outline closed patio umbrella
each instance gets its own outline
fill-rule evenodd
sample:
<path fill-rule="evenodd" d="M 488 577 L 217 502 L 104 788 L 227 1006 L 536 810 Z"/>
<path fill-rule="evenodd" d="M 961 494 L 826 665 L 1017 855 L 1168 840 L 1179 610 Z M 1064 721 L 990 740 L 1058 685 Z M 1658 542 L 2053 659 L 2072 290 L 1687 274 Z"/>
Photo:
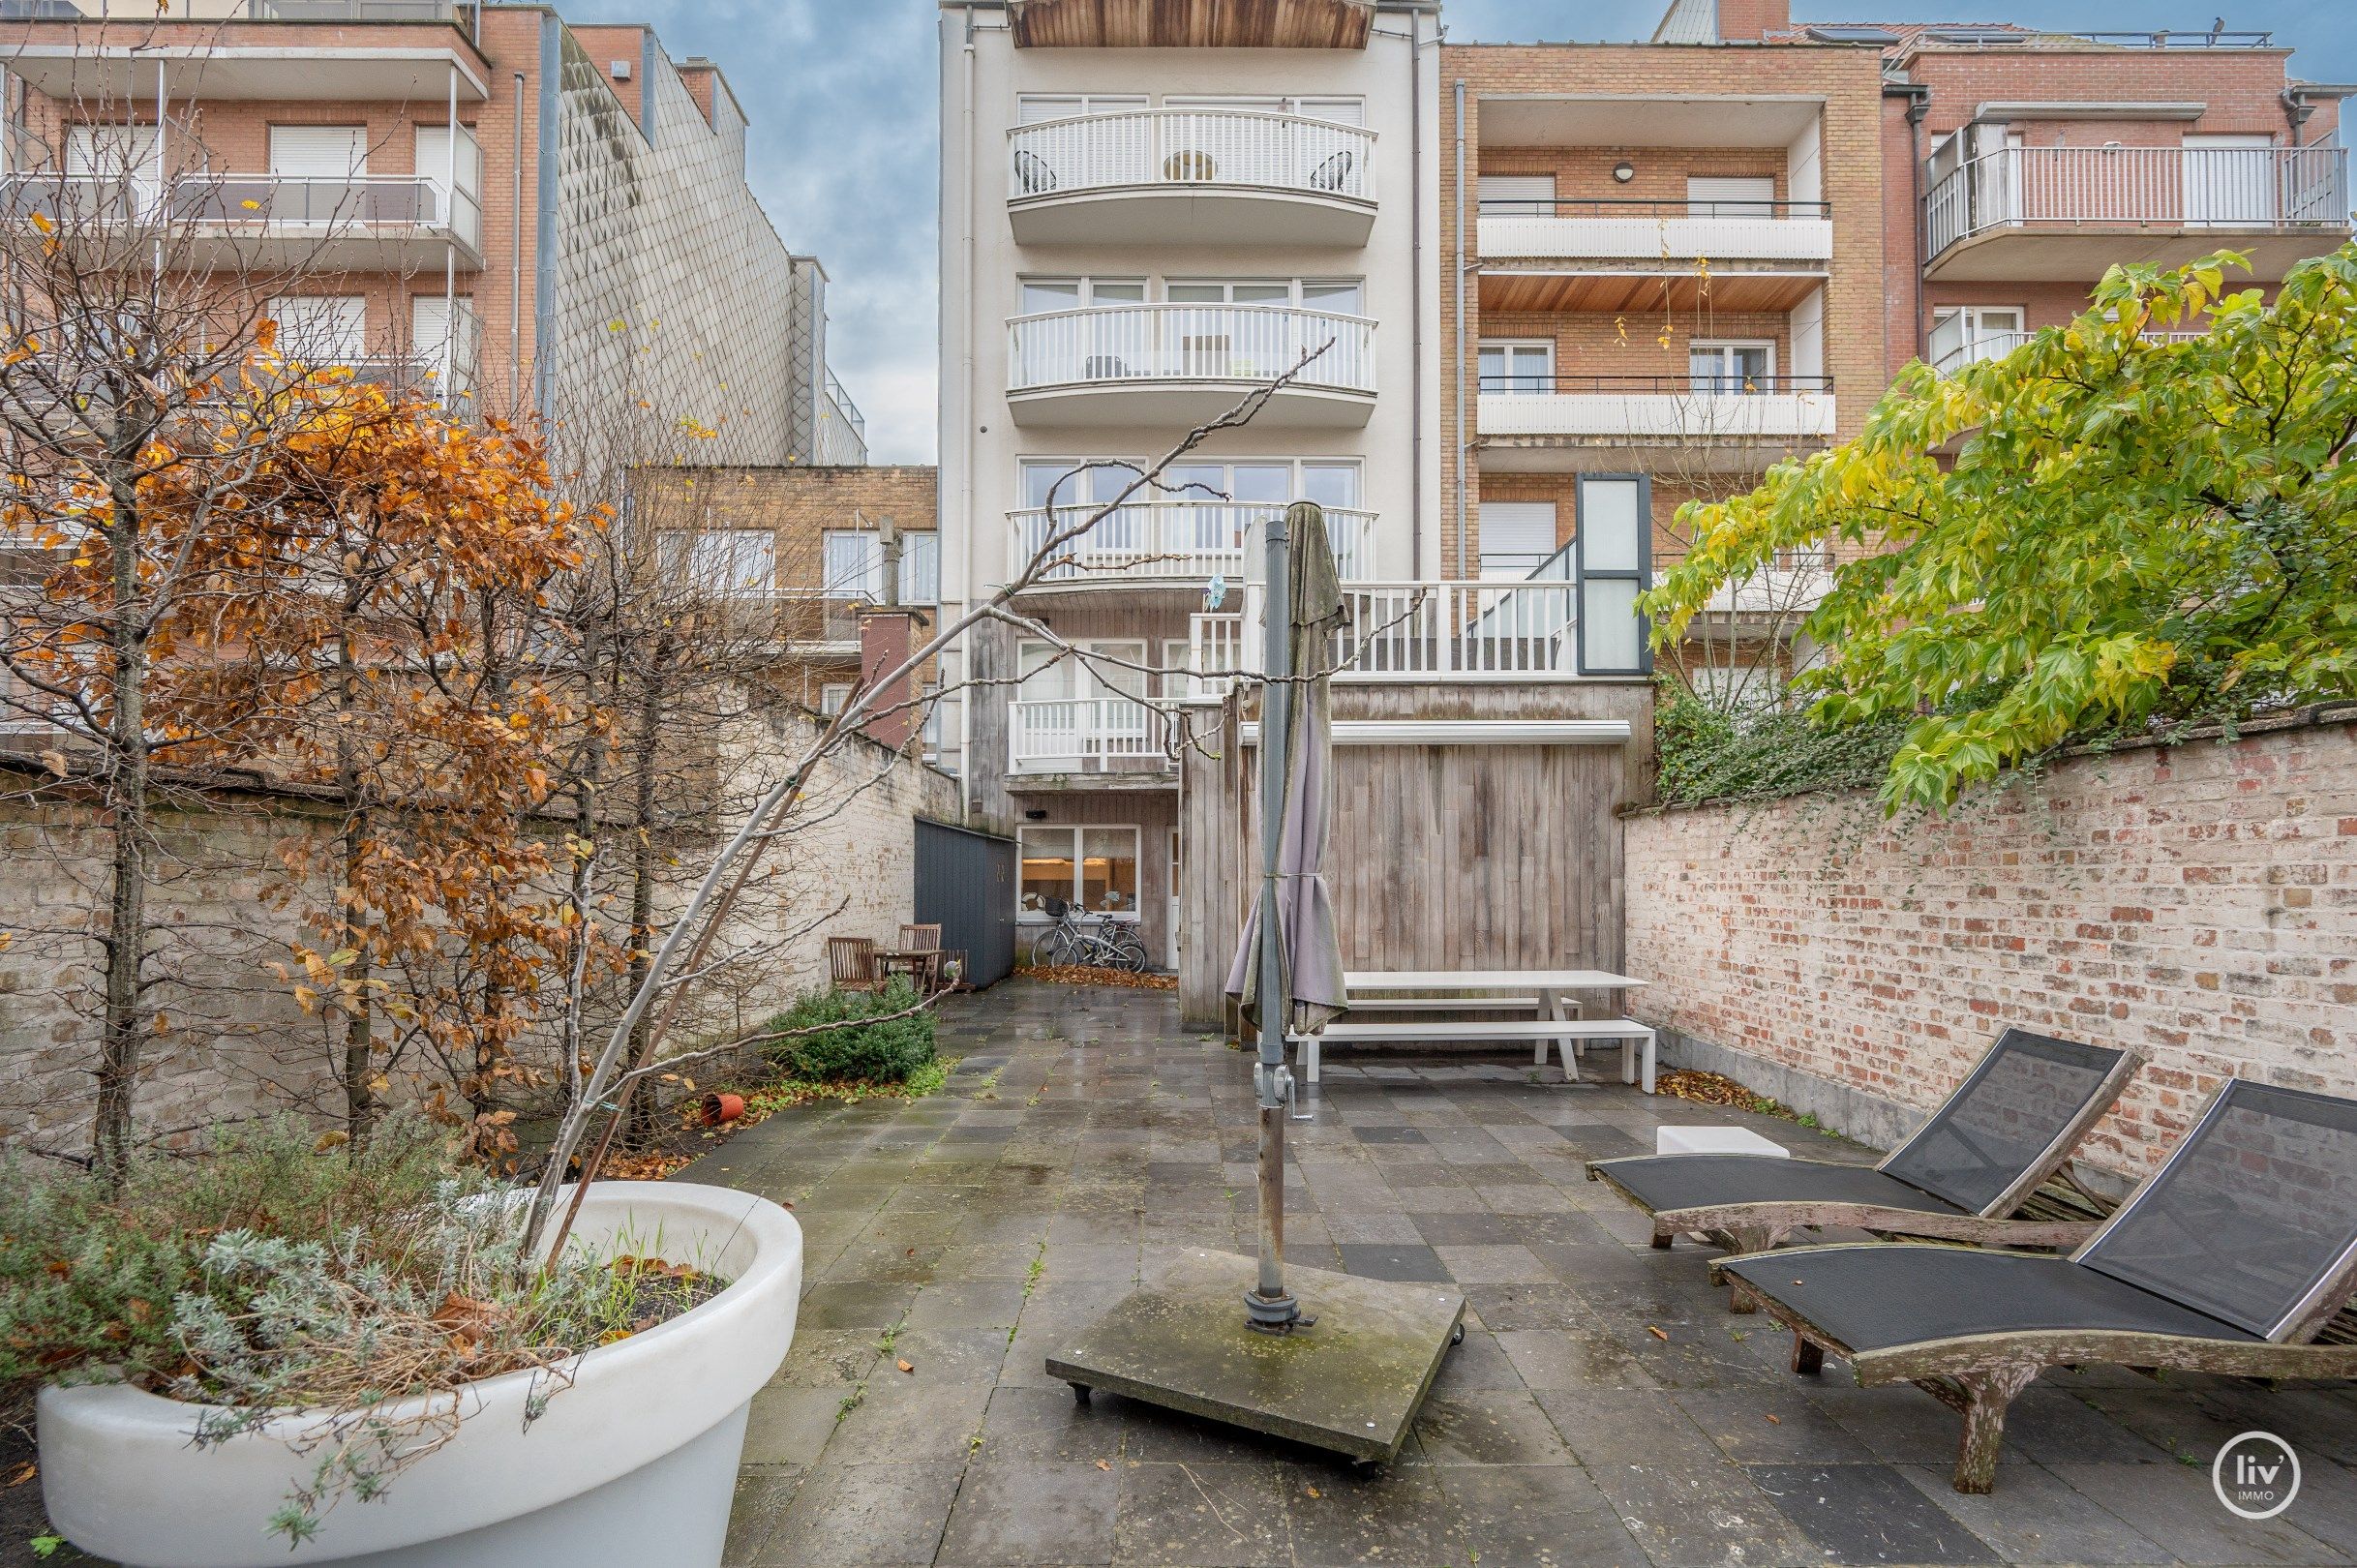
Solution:
<path fill-rule="evenodd" d="M 1286 1033 L 1313 1033 L 1346 1010 L 1343 960 L 1323 870 L 1331 824 L 1333 792 L 1329 685 L 1332 633 L 1348 619 L 1322 510 L 1314 503 L 1299 501 L 1266 526 L 1267 582 L 1260 756 L 1263 885 L 1248 916 L 1226 987 L 1258 1030 L 1260 1266 L 1257 1287 L 1246 1297 L 1253 1326 L 1282 1333 L 1295 1324 L 1299 1310 L 1283 1283 L 1283 1148 L 1288 1070 L 1284 1063 Z"/>

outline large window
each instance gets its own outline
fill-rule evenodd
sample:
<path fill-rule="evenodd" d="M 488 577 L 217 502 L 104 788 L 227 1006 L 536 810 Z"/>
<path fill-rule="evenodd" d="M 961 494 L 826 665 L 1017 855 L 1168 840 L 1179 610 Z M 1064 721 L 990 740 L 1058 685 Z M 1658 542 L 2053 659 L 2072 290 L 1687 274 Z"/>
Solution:
<path fill-rule="evenodd" d="M 1138 918 L 1138 829 L 1133 827 L 1100 828 L 1025 826 L 1019 829 L 1021 871 L 1019 916 L 1028 920 L 1045 920 L 1045 898 L 1060 898 L 1089 913 L 1126 920 Z"/>
<path fill-rule="evenodd" d="M 1636 608 L 1637 597 L 1650 585 L 1650 480 L 1647 475 L 1586 474 L 1578 477 L 1575 547 L 1578 591 L 1577 627 L 1581 675 L 1649 675 L 1651 663 L 1647 619 Z"/>
<path fill-rule="evenodd" d="M 1774 345 L 1768 342 L 1692 340 L 1689 345 L 1689 370 L 1691 390 L 1697 393 L 1736 394 L 1764 393 L 1770 390 L 1774 370 Z"/>
<path fill-rule="evenodd" d="M 827 530 L 823 535 L 822 592 L 826 597 L 881 603 L 885 593 L 885 554 L 882 533 L 874 529 Z M 900 534 L 899 603 L 927 606 L 939 602 L 939 534 L 931 530 L 912 530 Z"/>
<path fill-rule="evenodd" d="M 755 529 L 713 529 L 710 530 L 665 530 L 660 539 L 661 560 L 666 572 L 681 575 L 689 586 L 705 591 L 726 594 L 771 593 L 776 587 L 775 536 L 771 531 Z"/>
<path fill-rule="evenodd" d="M 1544 394 L 1554 391 L 1554 367 L 1555 346 L 1551 341 L 1487 341 L 1479 347 L 1479 391 L 1486 394 Z"/>
<path fill-rule="evenodd" d="M 1946 374 L 1973 362 L 2004 357 L 2025 340 L 2025 310 L 2018 306 L 1960 306 L 1936 309 L 1929 340 L 1929 357 L 1934 369 Z"/>

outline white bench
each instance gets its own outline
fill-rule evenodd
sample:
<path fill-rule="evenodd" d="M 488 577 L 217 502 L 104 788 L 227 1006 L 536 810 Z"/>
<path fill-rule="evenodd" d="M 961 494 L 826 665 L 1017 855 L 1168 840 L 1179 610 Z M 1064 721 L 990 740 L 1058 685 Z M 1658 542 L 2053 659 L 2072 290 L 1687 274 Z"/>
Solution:
<path fill-rule="evenodd" d="M 1623 1042 L 1623 1082 L 1640 1082 L 1638 1053 L 1642 1049 L 1642 1085 L 1647 1094 L 1655 1092 L 1655 1031 L 1651 1028 L 1625 1018 L 1588 1020 L 1535 1018 L 1505 1020 L 1369 1023 L 1345 1020 L 1330 1024 L 1321 1034 L 1291 1037 L 1300 1049 L 1304 1077 L 1311 1083 L 1318 1082 L 1322 1043 L 1526 1040 L 1535 1043 L 1534 1065 L 1544 1066 L 1550 1043 L 1556 1045 L 1567 1081 L 1578 1081 L 1577 1041 L 1591 1040 L 1617 1040 Z M 1386 1005 L 1370 1001 L 1370 1008 Z"/>

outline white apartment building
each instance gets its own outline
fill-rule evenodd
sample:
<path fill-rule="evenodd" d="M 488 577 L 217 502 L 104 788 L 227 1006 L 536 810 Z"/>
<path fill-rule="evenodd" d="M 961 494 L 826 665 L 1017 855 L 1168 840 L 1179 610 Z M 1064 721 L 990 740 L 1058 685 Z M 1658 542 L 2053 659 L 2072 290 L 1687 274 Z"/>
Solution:
<path fill-rule="evenodd" d="M 1004 584 L 1058 524 L 1113 496 L 1136 471 L 1082 464 L 1146 465 L 1312 350 L 1323 348 L 1247 428 L 1218 434 L 1166 474 L 1165 488 L 1102 523 L 1068 567 L 1020 601 L 1023 612 L 1128 667 L 1234 668 L 1246 580 L 1259 577 L 1255 521 L 1300 498 L 1326 505 L 1346 578 L 1365 584 L 1433 579 L 1440 568 L 1437 9 L 1434 0 L 1291 0 L 1249 9 L 1209 0 L 1145 7 L 1114 0 L 942 0 L 941 512 L 943 614 Z M 976 690 L 945 723 L 971 808 L 1015 823 L 1023 846 L 1023 920 L 1036 924 L 1048 896 L 1139 925 L 1150 952 L 1175 961 L 1180 890 L 1179 787 L 1162 721 L 1138 698 L 1184 694 L 1190 678 L 1046 663 L 1046 646 L 996 625 L 977 634 L 943 677 L 1018 679 Z"/>

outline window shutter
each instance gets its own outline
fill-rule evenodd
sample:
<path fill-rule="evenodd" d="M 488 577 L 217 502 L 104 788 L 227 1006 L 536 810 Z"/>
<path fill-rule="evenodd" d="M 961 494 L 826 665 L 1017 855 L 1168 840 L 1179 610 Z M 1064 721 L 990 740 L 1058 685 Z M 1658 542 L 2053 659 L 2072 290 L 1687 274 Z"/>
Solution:
<path fill-rule="evenodd" d="M 1556 178 L 1551 174 L 1479 175 L 1477 188 L 1481 213 L 1490 216 L 1553 216 L 1556 192 Z"/>
<path fill-rule="evenodd" d="M 1687 199 L 1690 217 L 1767 217 L 1774 215 L 1774 179 L 1768 176 L 1722 177 L 1691 177 L 1687 181 Z"/>
<path fill-rule="evenodd" d="M 366 343 L 366 301 L 362 296 L 286 296 L 272 301 L 268 312 L 279 327 L 278 347 L 285 353 L 321 363 L 352 363 L 364 357 Z"/>
<path fill-rule="evenodd" d="M 364 127 L 273 126 L 269 128 L 270 173 L 289 177 L 339 179 L 365 175 L 368 171 L 366 134 Z"/>
<path fill-rule="evenodd" d="M 1483 502 L 1479 512 L 1480 575 L 1484 580 L 1523 580 L 1556 550 L 1556 508 L 1553 502 Z"/>

